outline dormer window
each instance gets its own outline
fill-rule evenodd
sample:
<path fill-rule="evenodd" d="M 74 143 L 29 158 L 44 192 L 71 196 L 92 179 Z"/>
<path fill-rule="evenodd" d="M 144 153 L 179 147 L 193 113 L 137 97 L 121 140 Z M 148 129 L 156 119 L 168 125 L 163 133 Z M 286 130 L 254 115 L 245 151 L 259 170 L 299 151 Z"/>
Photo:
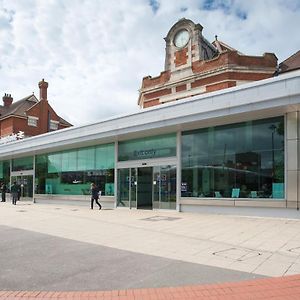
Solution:
<path fill-rule="evenodd" d="M 50 130 L 57 130 L 58 128 L 59 122 L 58 121 L 50 120 L 50 127 L 49 125 Z"/>
<path fill-rule="evenodd" d="M 38 125 L 38 117 L 30 116 L 28 116 L 28 126 L 37 127 Z"/>

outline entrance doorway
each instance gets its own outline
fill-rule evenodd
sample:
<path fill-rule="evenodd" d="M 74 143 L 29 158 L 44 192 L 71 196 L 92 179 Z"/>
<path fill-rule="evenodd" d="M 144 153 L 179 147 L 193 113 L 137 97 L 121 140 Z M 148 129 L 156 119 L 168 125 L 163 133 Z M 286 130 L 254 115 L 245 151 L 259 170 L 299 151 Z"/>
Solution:
<path fill-rule="evenodd" d="M 137 208 L 140 209 L 152 209 L 152 188 L 153 172 L 153 168 L 151 167 L 146 167 L 144 168 L 138 168 L 138 175 L 137 196 Z"/>
<path fill-rule="evenodd" d="M 141 209 L 176 209 L 176 165 L 167 165 L 165 166 L 142 167 L 136 168 L 126 168 L 118 169 L 117 207 L 125 207 Z"/>
<path fill-rule="evenodd" d="M 28 200 L 32 201 L 33 199 L 33 175 L 19 175 L 15 176 L 11 176 L 11 183 L 16 182 L 19 187 L 19 200 Z"/>

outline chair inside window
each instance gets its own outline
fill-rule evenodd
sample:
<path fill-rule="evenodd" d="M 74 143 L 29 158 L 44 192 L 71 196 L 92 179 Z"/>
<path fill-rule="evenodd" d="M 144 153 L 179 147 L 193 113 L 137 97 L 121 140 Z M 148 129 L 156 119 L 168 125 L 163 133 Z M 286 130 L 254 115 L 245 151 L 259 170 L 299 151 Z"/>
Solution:
<path fill-rule="evenodd" d="M 250 197 L 253 198 L 257 198 L 258 196 L 257 191 L 251 191 L 250 193 Z"/>
<path fill-rule="evenodd" d="M 238 188 L 233 188 L 232 191 L 231 197 L 234 198 L 239 198 L 240 193 L 240 189 Z"/>
<path fill-rule="evenodd" d="M 214 193 L 216 198 L 221 198 L 222 196 L 220 192 L 219 191 L 215 191 Z"/>

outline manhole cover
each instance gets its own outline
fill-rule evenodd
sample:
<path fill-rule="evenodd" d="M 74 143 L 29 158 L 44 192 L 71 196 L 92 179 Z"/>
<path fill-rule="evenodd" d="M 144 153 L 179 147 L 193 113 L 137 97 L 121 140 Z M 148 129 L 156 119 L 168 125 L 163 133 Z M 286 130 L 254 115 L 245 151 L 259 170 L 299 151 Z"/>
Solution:
<path fill-rule="evenodd" d="M 16 212 L 26 212 L 26 210 L 19 210 Z"/>
<path fill-rule="evenodd" d="M 56 210 L 60 210 L 62 208 L 53 208 Z"/>
<path fill-rule="evenodd" d="M 145 218 L 140 220 L 147 221 L 155 222 L 162 221 L 172 221 L 177 220 L 182 218 L 177 217 L 173 217 L 161 216 L 152 216 L 154 217 Z"/>
<path fill-rule="evenodd" d="M 71 211 L 78 211 L 78 209 L 71 209 Z"/>
<path fill-rule="evenodd" d="M 227 249 L 219 251 L 213 253 L 213 255 L 229 259 L 237 261 L 244 261 L 248 259 L 256 257 L 262 255 L 262 253 L 249 249 L 230 248 L 228 249 Z"/>

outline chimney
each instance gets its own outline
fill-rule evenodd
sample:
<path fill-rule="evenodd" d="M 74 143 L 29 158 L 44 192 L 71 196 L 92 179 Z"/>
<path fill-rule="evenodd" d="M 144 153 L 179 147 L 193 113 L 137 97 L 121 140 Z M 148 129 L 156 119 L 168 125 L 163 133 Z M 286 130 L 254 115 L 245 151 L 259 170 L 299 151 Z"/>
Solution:
<path fill-rule="evenodd" d="M 12 99 L 11 94 L 6 94 L 5 92 L 5 95 L 3 97 L 4 107 L 8 107 L 12 104 L 13 100 L 13 97 Z"/>
<path fill-rule="evenodd" d="M 43 78 L 42 81 L 40 81 L 38 85 L 40 89 L 40 100 L 46 100 L 47 102 L 47 94 L 48 82 L 45 82 Z"/>

